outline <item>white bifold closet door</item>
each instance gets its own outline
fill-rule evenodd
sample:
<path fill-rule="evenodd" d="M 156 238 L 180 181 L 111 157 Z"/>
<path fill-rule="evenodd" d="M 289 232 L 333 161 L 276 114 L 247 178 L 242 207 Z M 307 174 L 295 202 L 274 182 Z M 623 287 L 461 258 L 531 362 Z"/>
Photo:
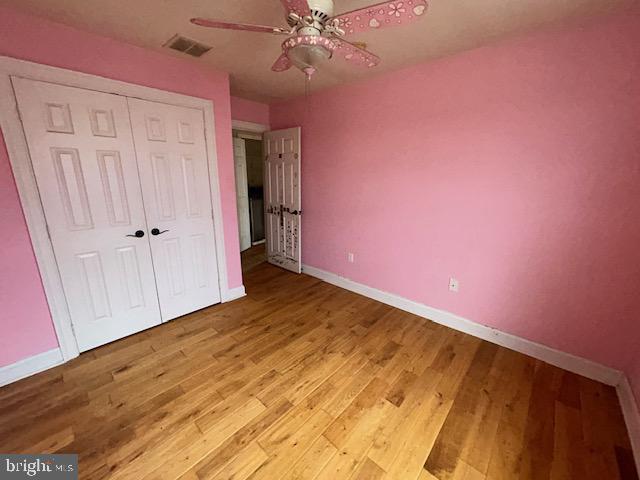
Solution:
<path fill-rule="evenodd" d="M 129 105 L 142 188 L 162 318 L 166 321 L 219 302 L 220 298 L 207 154 L 204 132 L 204 116 L 201 110 L 169 105 L 129 98 Z"/>
<path fill-rule="evenodd" d="M 13 83 L 35 175 L 79 349 L 84 351 L 161 323 L 160 311 L 138 173 L 127 100 L 119 96 L 23 79 L 13 78 Z M 145 237 L 135 237 L 137 231 L 143 232 Z"/>
<path fill-rule="evenodd" d="M 167 105 L 14 77 L 13 83 L 48 228 L 80 351 L 87 350 L 219 302 L 220 298 L 203 116 L 202 110 Z"/>

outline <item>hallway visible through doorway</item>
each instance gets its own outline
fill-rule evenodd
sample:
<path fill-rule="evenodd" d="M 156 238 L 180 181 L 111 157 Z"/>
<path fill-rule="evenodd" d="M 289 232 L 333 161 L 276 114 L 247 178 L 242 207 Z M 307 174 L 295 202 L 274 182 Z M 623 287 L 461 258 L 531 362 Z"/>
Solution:
<path fill-rule="evenodd" d="M 234 156 L 236 183 L 238 220 L 240 248 L 243 252 L 252 246 L 265 241 L 264 219 L 263 182 L 262 146 L 261 135 L 247 134 L 240 132 L 234 132 Z"/>

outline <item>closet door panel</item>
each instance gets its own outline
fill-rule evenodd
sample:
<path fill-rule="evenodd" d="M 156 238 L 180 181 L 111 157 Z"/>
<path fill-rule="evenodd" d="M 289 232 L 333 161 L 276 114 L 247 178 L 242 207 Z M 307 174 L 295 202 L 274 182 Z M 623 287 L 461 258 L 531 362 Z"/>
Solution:
<path fill-rule="evenodd" d="M 160 314 L 149 242 L 127 103 L 125 97 L 18 78 L 12 80 L 48 227 L 79 347 L 83 351 L 159 324 Z M 140 230 L 145 237 L 129 236 Z"/>
<path fill-rule="evenodd" d="M 204 116 L 201 110 L 174 106 L 135 99 L 128 99 L 145 208 L 150 231 L 156 232 L 150 238 L 162 318 L 166 321 L 219 302 L 220 297 L 206 147 L 204 133 Z"/>

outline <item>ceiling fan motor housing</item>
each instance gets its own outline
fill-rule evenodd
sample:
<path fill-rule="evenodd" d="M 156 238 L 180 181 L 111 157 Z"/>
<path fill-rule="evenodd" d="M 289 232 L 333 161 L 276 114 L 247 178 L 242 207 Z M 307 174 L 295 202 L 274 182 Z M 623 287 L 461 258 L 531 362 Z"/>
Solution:
<path fill-rule="evenodd" d="M 329 19 L 333 16 L 334 10 L 333 0 L 308 0 L 309 9 L 310 9 L 312 18 L 317 21 L 324 25 Z"/>

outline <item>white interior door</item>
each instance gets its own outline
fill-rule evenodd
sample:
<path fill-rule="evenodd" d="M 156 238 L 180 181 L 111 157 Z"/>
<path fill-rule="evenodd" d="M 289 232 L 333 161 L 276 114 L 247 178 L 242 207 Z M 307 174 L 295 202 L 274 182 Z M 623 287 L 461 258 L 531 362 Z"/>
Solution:
<path fill-rule="evenodd" d="M 246 146 L 244 139 L 233 137 L 236 190 L 237 202 L 238 222 L 240 245 L 240 250 L 243 251 L 251 247 L 251 224 L 249 203 L 247 169 Z"/>
<path fill-rule="evenodd" d="M 300 139 L 301 131 L 299 127 L 264 133 L 264 149 L 265 153 L 264 176 L 265 228 L 267 251 L 267 258 L 269 262 L 297 273 L 301 273 L 301 188 L 300 181 L 301 143 Z"/>
<path fill-rule="evenodd" d="M 13 84 L 50 235 L 80 351 L 84 351 L 156 325 L 161 321 L 137 167 L 126 99 L 119 96 L 18 78 L 12 78 Z"/>
<path fill-rule="evenodd" d="M 204 132 L 204 116 L 201 110 L 134 99 L 128 99 L 146 214 L 150 233 L 149 237 L 156 276 L 157 287 L 162 319 L 166 321 L 219 302 L 221 298 L 219 286 L 206 146 Z"/>

